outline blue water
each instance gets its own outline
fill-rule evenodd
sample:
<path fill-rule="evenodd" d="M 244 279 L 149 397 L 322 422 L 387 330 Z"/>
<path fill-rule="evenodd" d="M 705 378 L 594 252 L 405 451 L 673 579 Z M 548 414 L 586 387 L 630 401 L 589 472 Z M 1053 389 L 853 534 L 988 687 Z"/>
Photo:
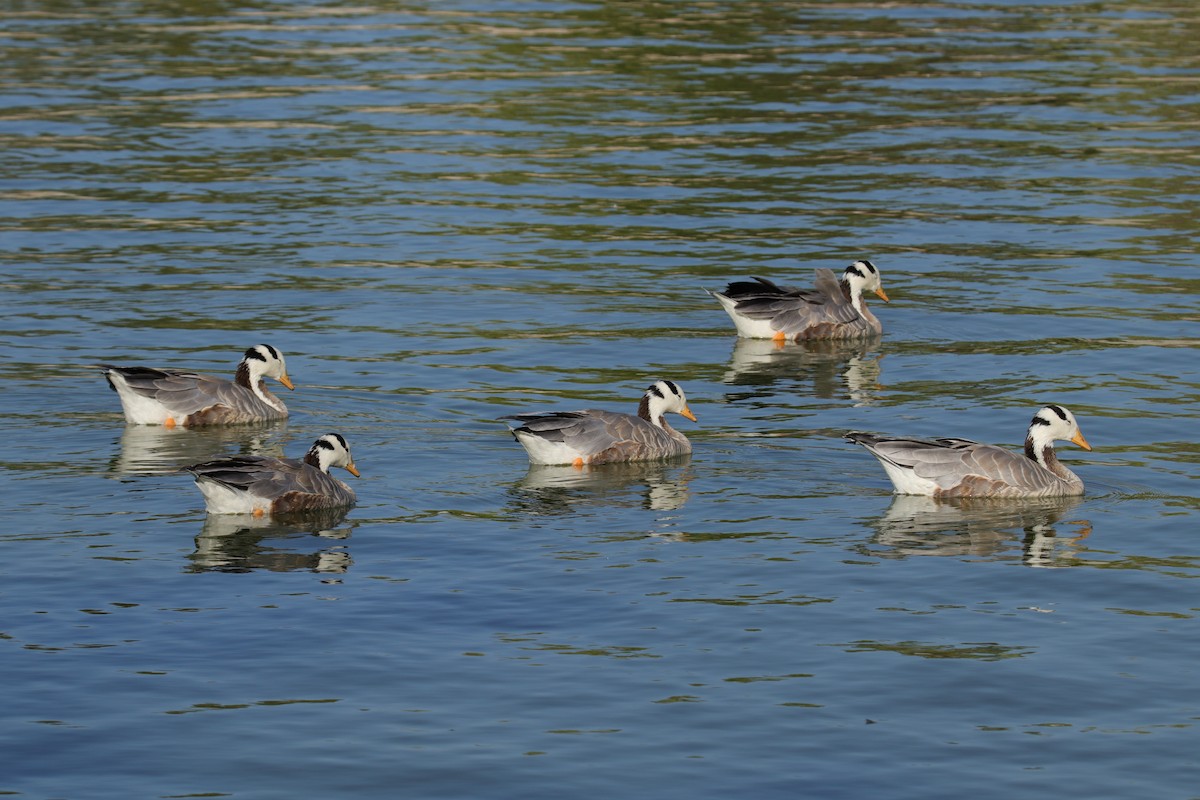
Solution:
<path fill-rule="evenodd" d="M 6 11 L 0 39 L 0 286 L 7 308 L 0 331 L 0 670 L 7 690 L 0 716 L 0 793 L 27 798 L 633 797 L 1200 798 L 1196 539 L 1200 317 L 1194 173 L 1196 61 L 1190 9 L 1158 3 L 706 4 L 543 1 L 492 4 L 26 5 Z M 1049 401 L 1070 406 L 1095 450 L 1058 449 L 1088 485 L 1084 498 L 1020 504 L 941 504 L 894 496 L 879 464 L 840 436 L 847 430 L 962 436 L 1018 448 L 1032 412 Z M 283 350 L 296 386 L 286 424 L 198 432 L 128 428 L 94 363 L 176 366 L 230 375 L 243 349 L 261 341 Z M 590 470 L 532 468 L 498 417 L 537 408 L 634 408 L 643 388 L 661 376 L 683 385 L 699 423 L 678 422 L 696 448 L 687 461 Z M 811 347 L 742 341 L 705 289 L 754 274 L 796 283 L 865 256 L 879 265 L 891 304 L 872 303 L 886 330 L 878 342 Z M 298 454 L 331 429 L 347 436 L 362 474 L 354 510 L 292 524 L 212 518 L 179 466 L 226 453 Z"/>

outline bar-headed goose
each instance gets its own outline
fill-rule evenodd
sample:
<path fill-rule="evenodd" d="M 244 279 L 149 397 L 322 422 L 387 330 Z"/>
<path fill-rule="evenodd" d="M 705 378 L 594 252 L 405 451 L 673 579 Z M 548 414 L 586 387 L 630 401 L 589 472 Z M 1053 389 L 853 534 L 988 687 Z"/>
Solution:
<path fill-rule="evenodd" d="M 348 507 L 356 502 L 356 494 L 348 485 L 329 474 L 330 467 L 343 467 L 353 475 L 359 476 L 346 441 L 339 433 L 329 433 L 318 438 L 302 459 L 276 458 L 261 456 L 237 456 L 210 461 L 182 468 L 192 474 L 205 499 L 207 512 L 215 514 L 251 514 L 256 516 L 285 514 L 309 510 Z"/>
<path fill-rule="evenodd" d="M 877 335 L 882 331 L 881 323 L 866 306 L 861 293 L 869 289 L 886 302 L 888 298 L 881 285 L 878 269 L 869 260 L 859 260 L 847 267 L 839 280 L 829 268 L 815 269 L 815 287 L 810 289 L 780 285 L 763 278 L 729 283 L 723 292 L 710 292 L 722 305 L 733 321 L 740 337 L 778 340 L 843 339 Z"/>
<path fill-rule="evenodd" d="M 233 381 L 188 371 L 142 367 L 121 367 L 105 364 L 99 365 L 112 389 L 119 395 L 127 423 L 188 427 L 256 422 L 286 418 L 288 414 L 285 404 L 267 389 L 264 377 L 274 378 L 290 390 L 295 388 L 288 376 L 283 355 L 271 345 L 259 344 L 247 350 L 237 368 Z"/>
<path fill-rule="evenodd" d="M 1065 407 L 1051 404 L 1041 409 L 1033 416 L 1021 455 L 995 446 L 957 438 L 922 439 L 880 436 L 855 432 L 846 435 L 847 439 L 863 446 L 879 460 L 895 487 L 895 493 L 947 497 L 1047 497 L 1083 494 L 1083 482 L 1057 459 L 1053 445 L 1054 440 L 1069 440 L 1087 450 L 1092 450 L 1080 431 L 1074 415 Z"/>
<path fill-rule="evenodd" d="M 571 464 L 575 466 L 660 459 L 691 453 L 691 445 L 683 434 L 670 427 L 665 418 L 666 412 L 675 412 L 692 421 L 696 420 L 680 387 L 670 380 L 659 380 L 649 387 L 642 398 L 636 415 L 592 409 L 572 412 L 524 413 L 510 417 L 524 424 L 510 429 L 517 441 L 525 447 L 532 464 Z"/>

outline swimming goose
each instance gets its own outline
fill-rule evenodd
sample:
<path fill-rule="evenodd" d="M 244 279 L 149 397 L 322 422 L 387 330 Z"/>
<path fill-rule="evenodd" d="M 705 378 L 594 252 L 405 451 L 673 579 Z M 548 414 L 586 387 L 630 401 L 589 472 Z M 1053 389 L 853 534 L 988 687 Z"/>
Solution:
<path fill-rule="evenodd" d="M 286 406 L 266 388 L 264 377 L 274 378 L 290 390 L 295 388 L 288 376 L 283 355 L 271 345 L 259 344 L 247 350 L 237 368 L 233 381 L 187 371 L 141 367 L 121 367 L 104 364 L 99 365 L 112 389 L 118 393 L 127 423 L 188 427 L 256 422 L 286 418 L 288 414 Z"/>
<path fill-rule="evenodd" d="M 642 398 L 636 416 L 627 414 L 592 409 L 572 412 L 524 413 L 509 417 L 525 423 L 510 430 L 526 450 L 532 464 L 571 464 L 579 468 L 583 465 L 660 459 L 690 453 L 691 445 L 684 435 L 670 427 L 665 418 L 667 412 L 678 413 L 690 420 L 696 421 L 679 386 L 670 380 L 659 380 L 649 387 Z"/>
<path fill-rule="evenodd" d="M 856 432 L 848 433 L 845 438 L 865 447 L 880 461 L 898 493 L 944 497 L 1048 497 L 1084 494 L 1083 482 L 1057 459 L 1052 442 L 1059 439 L 1069 440 L 1088 451 L 1091 447 L 1084 438 L 1073 414 L 1063 406 L 1051 404 L 1041 409 L 1032 417 L 1022 455 L 994 446 L 956 438 L 921 439 L 888 437 Z"/>
<path fill-rule="evenodd" d="M 763 278 L 729 283 L 724 292 L 710 292 L 722 305 L 733 321 L 740 337 L 778 340 L 844 339 L 876 335 L 882 332 L 882 325 L 867 307 L 862 297 L 863 290 L 869 290 L 885 301 L 890 301 L 881 285 L 878 269 L 869 260 L 859 260 L 848 266 L 839 281 L 831 269 L 821 268 L 815 270 L 815 287 L 811 289 L 780 285 Z"/>
<path fill-rule="evenodd" d="M 343 467 L 355 477 L 359 476 L 346 441 L 339 433 L 329 433 L 318 438 L 302 459 L 284 459 L 261 456 L 237 456 L 210 461 L 182 468 L 192 474 L 205 499 L 207 512 L 215 514 L 251 514 L 258 516 L 352 506 L 356 500 L 355 492 L 348 485 L 328 474 L 331 466 Z"/>

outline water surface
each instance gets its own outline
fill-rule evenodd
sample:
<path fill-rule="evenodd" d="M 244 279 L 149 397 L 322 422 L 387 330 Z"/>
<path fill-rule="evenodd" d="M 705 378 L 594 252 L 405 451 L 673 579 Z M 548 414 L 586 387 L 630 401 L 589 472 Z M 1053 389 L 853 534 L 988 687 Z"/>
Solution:
<path fill-rule="evenodd" d="M 669 3 L 531 1 L 506 3 L 21 4 L 4 12 L 0 77 L 0 281 L 8 309 L 0 332 L 0 511 L 4 512 L 0 659 L 9 689 L 0 726 L 0 791 L 27 798 L 232 797 L 847 797 L 1196 797 L 1198 697 L 1196 493 L 1200 265 L 1195 257 L 1196 14 L 1173 2 Z M 1049 401 L 1070 406 L 1095 450 L 1059 449 L 1089 487 L 1084 498 L 1032 503 L 942 503 L 893 496 L 880 466 L 840 436 L 847 430 L 962 436 L 1018 447 L 1033 411 Z M 243 349 L 263 340 L 283 350 L 296 383 L 286 424 L 200 432 L 127 428 L 94 363 L 177 366 L 230 375 Z M 681 383 L 700 422 L 679 421 L 696 448 L 685 461 L 588 470 L 532 468 L 498 417 L 544 407 L 629 409 L 656 377 Z M 880 266 L 892 303 L 872 305 L 886 327 L 881 339 L 839 346 L 743 342 L 705 289 L 754 274 L 797 283 L 865 256 Z M 330 429 L 346 435 L 362 472 L 354 510 L 295 522 L 206 518 L 199 493 L 177 467 L 223 453 L 299 454 Z"/>

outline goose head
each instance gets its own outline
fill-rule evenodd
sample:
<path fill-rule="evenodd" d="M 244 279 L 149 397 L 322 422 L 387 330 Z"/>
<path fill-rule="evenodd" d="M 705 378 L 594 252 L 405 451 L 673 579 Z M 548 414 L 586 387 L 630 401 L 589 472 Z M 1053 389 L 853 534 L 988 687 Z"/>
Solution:
<path fill-rule="evenodd" d="M 677 413 L 692 421 L 696 421 L 696 417 L 689 408 L 683 391 L 678 385 L 669 380 L 659 380 L 647 388 L 639 406 L 638 416 L 656 425 L 662 427 L 664 423 L 663 416 L 668 412 Z"/>
<path fill-rule="evenodd" d="M 842 279 L 849 285 L 852 299 L 856 304 L 863 291 L 870 291 L 886 302 L 891 302 L 882 288 L 879 271 L 875 265 L 869 260 L 858 260 L 845 269 Z"/>
<path fill-rule="evenodd" d="M 331 467 L 342 467 L 356 477 L 360 475 L 355 466 L 346 440 L 339 433 L 329 433 L 318 438 L 304 457 L 304 462 L 319 469 L 323 472 L 328 473 Z"/>
<path fill-rule="evenodd" d="M 294 385 L 288 376 L 283 355 L 275 348 L 267 344 L 258 344 L 246 351 L 241 362 L 238 367 L 237 376 L 238 380 L 248 387 L 254 388 L 262 378 L 267 377 L 275 379 L 290 390 L 294 389 Z"/>
<path fill-rule="evenodd" d="M 1025 455 L 1044 467 L 1051 468 L 1051 462 L 1055 461 L 1053 453 L 1053 442 L 1057 440 L 1068 440 L 1088 451 L 1092 449 L 1082 434 L 1075 418 L 1071 411 L 1060 405 L 1051 404 L 1040 409 L 1032 418 L 1025 443 Z"/>

